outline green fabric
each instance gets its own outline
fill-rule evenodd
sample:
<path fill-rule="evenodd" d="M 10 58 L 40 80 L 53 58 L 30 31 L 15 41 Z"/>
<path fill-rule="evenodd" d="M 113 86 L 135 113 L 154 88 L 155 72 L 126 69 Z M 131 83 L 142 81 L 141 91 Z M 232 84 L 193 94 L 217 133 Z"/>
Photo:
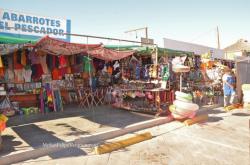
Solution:
<path fill-rule="evenodd" d="M 89 57 L 85 56 L 83 56 L 83 68 L 84 72 L 92 72 L 93 69 L 91 63 L 91 59 Z"/>
<path fill-rule="evenodd" d="M 37 42 L 37 40 L 28 39 L 24 38 L 18 38 L 14 37 L 2 36 L 0 34 L 0 43 L 3 44 L 19 44 L 32 43 L 32 44 Z"/>
<path fill-rule="evenodd" d="M 134 45 L 105 45 L 104 47 L 108 49 L 121 50 L 129 50 L 138 49 L 136 48 L 140 47 L 142 46 Z"/>
<path fill-rule="evenodd" d="M 149 46 L 131 45 L 105 45 L 104 47 L 109 49 L 118 50 L 135 50 L 137 55 L 143 56 L 147 56 L 147 55 L 151 56 L 152 53 L 155 48 L 153 46 Z M 193 52 L 181 51 L 169 49 L 157 47 L 158 53 L 158 57 L 165 56 L 192 56 L 194 54 Z"/>
<path fill-rule="evenodd" d="M 168 80 L 170 75 L 169 72 L 168 66 L 164 66 L 163 69 L 163 75 L 162 79 L 163 81 L 167 81 Z"/>

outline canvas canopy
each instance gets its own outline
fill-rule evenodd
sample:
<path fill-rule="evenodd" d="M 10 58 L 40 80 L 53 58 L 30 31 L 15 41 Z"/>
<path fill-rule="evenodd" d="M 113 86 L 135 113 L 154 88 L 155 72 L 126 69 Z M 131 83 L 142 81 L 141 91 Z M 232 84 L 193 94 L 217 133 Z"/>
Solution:
<path fill-rule="evenodd" d="M 154 50 L 155 49 L 154 46 L 148 46 L 130 45 L 105 45 L 104 47 L 109 49 L 118 50 L 133 50 L 139 55 L 152 55 L 152 53 Z M 195 53 L 192 52 L 184 51 L 175 50 L 164 48 L 157 47 L 158 53 L 158 55 L 159 57 L 164 56 L 191 56 Z"/>
<path fill-rule="evenodd" d="M 37 42 L 37 40 L 35 40 L 24 38 L 18 38 L 14 37 L 2 36 L 0 34 L 0 43 L 3 44 L 25 44 L 29 43 L 33 44 Z"/>
<path fill-rule="evenodd" d="M 72 55 L 81 53 L 86 52 L 89 50 L 92 50 L 101 47 L 102 44 L 83 44 L 71 43 L 56 39 L 47 36 L 43 38 L 39 41 L 39 42 L 35 44 L 35 48 L 50 54 L 55 55 Z"/>
<path fill-rule="evenodd" d="M 119 60 L 127 57 L 133 55 L 133 53 L 136 51 L 132 50 L 120 51 L 116 50 L 108 49 L 104 47 L 102 47 L 88 51 L 88 54 L 91 56 L 102 60 L 109 61 Z"/>

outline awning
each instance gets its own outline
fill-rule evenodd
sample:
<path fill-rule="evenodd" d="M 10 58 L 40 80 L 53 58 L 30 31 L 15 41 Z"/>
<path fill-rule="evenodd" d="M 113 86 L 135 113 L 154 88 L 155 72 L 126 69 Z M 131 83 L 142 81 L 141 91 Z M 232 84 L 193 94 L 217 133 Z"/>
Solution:
<path fill-rule="evenodd" d="M 1 36 L 0 34 L 0 43 L 3 44 L 23 44 L 32 43 L 36 43 L 37 41 L 38 40 L 33 40 L 24 38 L 20 38 L 5 36 Z"/>
<path fill-rule="evenodd" d="M 154 46 L 149 46 L 131 45 L 105 45 L 104 47 L 109 49 L 118 50 L 132 50 L 136 51 L 137 54 L 142 56 L 151 55 L 155 48 Z M 191 56 L 195 53 L 192 52 L 184 51 L 175 50 L 164 48 L 162 48 L 158 47 L 158 55 L 159 57 L 164 56 Z"/>
<path fill-rule="evenodd" d="M 136 51 L 130 50 L 124 51 L 120 51 L 109 49 L 102 47 L 89 51 L 88 52 L 89 55 L 98 59 L 100 59 L 106 61 L 110 61 L 119 60 L 127 57 L 133 55 L 133 53 Z"/>
<path fill-rule="evenodd" d="M 43 38 L 35 45 L 35 48 L 43 51 L 50 54 L 55 55 L 72 55 L 81 53 L 86 52 L 89 50 L 92 50 L 101 47 L 102 44 L 81 44 L 71 43 L 48 37 L 50 36 L 47 36 Z"/>

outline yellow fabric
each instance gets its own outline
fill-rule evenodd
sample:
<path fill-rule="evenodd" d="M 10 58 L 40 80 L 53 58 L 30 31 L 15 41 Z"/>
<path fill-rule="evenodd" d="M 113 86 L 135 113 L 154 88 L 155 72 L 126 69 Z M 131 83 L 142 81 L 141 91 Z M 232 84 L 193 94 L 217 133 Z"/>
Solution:
<path fill-rule="evenodd" d="M 52 102 L 53 101 L 52 96 L 48 96 L 48 102 Z"/>
<path fill-rule="evenodd" d="M 0 68 L 1 68 L 5 67 L 3 65 L 2 59 L 2 56 L 0 56 Z"/>
<path fill-rule="evenodd" d="M 0 121 L 7 122 L 8 121 L 8 117 L 4 116 L 6 115 L 0 114 Z"/>

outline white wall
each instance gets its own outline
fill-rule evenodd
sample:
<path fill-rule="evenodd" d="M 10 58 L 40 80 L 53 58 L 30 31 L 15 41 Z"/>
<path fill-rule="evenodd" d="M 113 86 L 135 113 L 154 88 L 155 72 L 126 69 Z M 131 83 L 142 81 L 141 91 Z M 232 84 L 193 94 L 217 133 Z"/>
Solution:
<path fill-rule="evenodd" d="M 193 52 L 197 55 L 199 55 L 210 52 L 210 50 L 212 54 L 212 58 L 216 58 L 223 59 L 224 57 L 224 51 L 220 49 L 213 48 L 200 45 L 189 43 L 181 41 L 178 41 L 170 39 L 164 38 L 164 48 L 166 48 L 176 50 L 186 51 Z"/>

